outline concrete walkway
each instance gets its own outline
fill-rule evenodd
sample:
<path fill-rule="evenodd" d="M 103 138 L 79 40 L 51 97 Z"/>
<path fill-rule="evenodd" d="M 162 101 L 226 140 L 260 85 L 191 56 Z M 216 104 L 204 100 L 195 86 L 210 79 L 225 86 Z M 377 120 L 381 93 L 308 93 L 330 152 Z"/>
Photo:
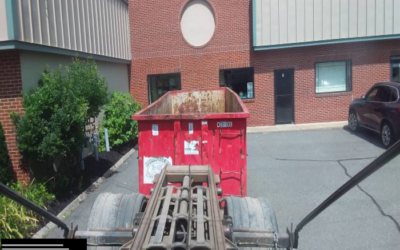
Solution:
<path fill-rule="evenodd" d="M 347 121 L 341 121 L 339 122 L 332 122 L 320 123 L 298 124 L 288 124 L 282 125 L 268 126 L 248 127 L 247 130 L 248 133 L 270 133 L 274 132 L 293 131 L 298 131 L 319 130 L 325 130 L 342 128 L 347 125 Z"/>

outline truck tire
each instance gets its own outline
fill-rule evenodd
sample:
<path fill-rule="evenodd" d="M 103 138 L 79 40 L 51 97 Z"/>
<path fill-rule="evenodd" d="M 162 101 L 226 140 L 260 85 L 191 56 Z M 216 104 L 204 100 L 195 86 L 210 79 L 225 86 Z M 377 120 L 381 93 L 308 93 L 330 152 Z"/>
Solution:
<path fill-rule="evenodd" d="M 127 194 L 123 194 L 101 193 L 97 198 L 92 208 L 87 225 L 87 230 L 93 229 L 114 228 L 133 228 L 133 221 L 135 217 L 136 213 L 141 212 L 141 210 L 145 201 L 145 197 L 143 195 L 136 193 Z M 88 249 L 93 250 L 117 250 L 121 247 L 94 247 L 88 246 L 87 250 Z"/>
<path fill-rule="evenodd" d="M 266 230 L 278 233 L 278 226 L 274 210 L 267 199 L 263 198 L 239 197 L 234 196 L 230 196 L 225 198 L 226 202 L 225 209 L 225 215 L 232 217 L 233 228 L 236 229 L 244 228 L 251 229 Z M 238 249 L 242 250 L 264 250 L 270 248 L 257 248 L 246 247 Z M 235 232 L 233 236 L 234 239 Z"/>

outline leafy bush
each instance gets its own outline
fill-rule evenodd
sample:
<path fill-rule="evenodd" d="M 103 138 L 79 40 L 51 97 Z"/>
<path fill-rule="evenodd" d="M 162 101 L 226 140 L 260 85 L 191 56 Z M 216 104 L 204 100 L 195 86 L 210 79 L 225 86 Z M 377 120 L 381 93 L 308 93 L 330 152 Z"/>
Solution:
<path fill-rule="evenodd" d="M 105 107 L 104 117 L 100 129 L 100 140 L 99 151 L 104 151 L 106 150 L 105 146 L 104 131 L 106 127 L 108 129 L 108 133 L 110 145 L 111 148 L 115 146 L 119 145 L 132 140 L 137 137 L 138 131 L 138 127 L 137 122 L 132 120 L 131 117 L 132 115 L 141 109 L 140 105 L 133 99 L 129 93 L 124 93 L 116 91 L 112 93 L 110 103 L 107 105 Z"/>
<path fill-rule="evenodd" d="M 84 133 L 85 123 L 89 117 L 97 116 L 102 106 L 107 103 L 108 99 L 107 94 L 107 85 L 103 77 L 99 75 L 97 67 L 93 60 L 83 61 L 78 59 L 74 59 L 70 67 L 66 67 L 66 74 L 62 73 L 61 66 L 56 70 L 52 71 L 46 70 L 41 73 L 40 87 L 25 95 L 23 99 L 23 105 L 26 113 L 24 117 L 13 112 L 12 117 L 16 127 L 18 146 L 23 156 L 33 160 L 46 161 L 53 161 L 57 158 L 66 157 L 77 152 L 82 146 L 84 139 Z"/>
<path fill-rule="evenodd" d="M 56 70 L 47 69 L 42 72 L 39 87 L 23 96 L 24 117 L 13 112 L 11 116 L 16 127 L 17 144 L 25 161 L 27 161 L 31 171 L 37 179 L 41 181 L 53 178 L 53 182 L 48 182 L 47 186 L 52 192 L 61 193 L 70 192 L 69 188 L 73 187 L 82 174 L 79 170 L 80 151 L 84 145 L 85 125 L 90 117 L 98 116 L 102 106 L 108 102 L 108 88 L 104 77 L 100 76 L 95 62 L 91 59 L 85 60 L 74 59 L 71 65 L 63 71 L 61 66 Z"/>
<path fill-rule="evenodd" d="M 42 218 L 38 218 L 36 214 L 15 202 L 5 197 L 0 195 L 0 239 L 7 238 L 24 238 L 29 237 L 31 232 L 37 225 L 37 222 Z M 13 183 L 10 187 L 17 192 L 39 206 L 44 208 L 54 199 L 54 195 L 48 193 L 44 184 L 39 184 L 32 181 L 26 188 L 20 183 Z"/>
<path fill-rule="evenodd" d="M 67 69 L 67 80 L 71 83 L 76 94 L 87 102 L 88 105 L 87 118 L 92 117 L 96 117 L 99 115 L 102 106 L 108 103 L 108 89 L 107 84 L 104 77 L 99 74 L 98 68 L 94 60 L 90 59 L 86 61 L 75 59 L 71 65 Z"/>
<path fill-rule="evenodd" d="M 10 165 L 10 160 L 4 134 L 1 124 L 0 125 L 0 182 L 3 183 L 7 183 L 11 180 Z"/>

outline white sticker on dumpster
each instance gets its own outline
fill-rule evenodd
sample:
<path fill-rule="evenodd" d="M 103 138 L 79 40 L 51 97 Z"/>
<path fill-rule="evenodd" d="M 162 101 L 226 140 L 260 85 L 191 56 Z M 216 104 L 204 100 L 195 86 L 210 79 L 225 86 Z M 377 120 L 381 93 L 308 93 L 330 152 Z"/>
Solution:
<path fill-rule="evenodd" d="M 187 155 L 199 155 L 199 152 L 198 149 L 195 147 L 199 145 L 199 141 L 184 141 L 184 154 Z"/>
<path fill-rule="evenodd" d="M 143 175 L 144 173 L 143 180 L 144 184 L 152 184 L 154 179 L 155 175 L 160 173 L 163 168 L 168 164 L 172 165 L 172 159 L 171 157 L 165 158 L 167 157 L 148 157 L 144 156 L 143 165 Z"/>
<path fill-rule="evenodd" d="M 158 128 L 158 124 L 152 124 L 152 135 L 154 136 L 158 136 L 159 135 L 158 130 L 159 132 Z"/>
<path fill-rule="evenodd" d="M 189 123 L 188 126 L 189 134 L 193 134 L 193 123 Z"/>

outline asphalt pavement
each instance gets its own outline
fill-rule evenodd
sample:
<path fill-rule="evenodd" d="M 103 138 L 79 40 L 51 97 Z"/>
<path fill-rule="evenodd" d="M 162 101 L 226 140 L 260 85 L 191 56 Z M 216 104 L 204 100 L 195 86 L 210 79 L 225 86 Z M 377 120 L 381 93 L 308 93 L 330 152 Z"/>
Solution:
<path fill-rule="evenodd" d="M 380 144 L 379 137 L 369 132 L 353 134 L 344 129 L 328 130 L 281 132 L 248 135 L 248 196 L 257 197 L 267 197 L 275 208 L 280 231 L 284 232 L 292 222 L 295 226 L 310 212 L 339 187 L 384 151 Z M 336 249 L 388 250 L 400 249 L 400 168 L 400 156 L 385 167 L 381 169 L 332 205 L 300 232 L 299 250 Z M 81 205 L 64 220 L 69 225 L 72 221 L 81 230 L 85 230 L 91 207 L 99 194 L 103 192 L 126 193 L 138 191 L 137 151 L 120 167 L 116 173 L 104 181 L 98 189 L 93 191 Z M 62 237 L 61 230 L 57 229 L 48 236 L 52 238 Z"/>
<path fill-rule="evenodd" d="M 266 134 L 249 134 L 248 139 L 248 196 L 269 198 L 275 209 L 280 231 L 284 233 L 291 223 L 295 226 L 310 212 L 338 188 L 385 150 L 380 147 L 379 136 L 369 132 L 353 134 L 343 129 L 319 131 L 282 132 Z M 374 250 L 400 249 L 400 181 L 400 155 L 389 164 L 379 170 L 332 205 L 300 232 L 299 248 L 304 250 L 337 249 L 343 250 L 347 249 Z"/>

